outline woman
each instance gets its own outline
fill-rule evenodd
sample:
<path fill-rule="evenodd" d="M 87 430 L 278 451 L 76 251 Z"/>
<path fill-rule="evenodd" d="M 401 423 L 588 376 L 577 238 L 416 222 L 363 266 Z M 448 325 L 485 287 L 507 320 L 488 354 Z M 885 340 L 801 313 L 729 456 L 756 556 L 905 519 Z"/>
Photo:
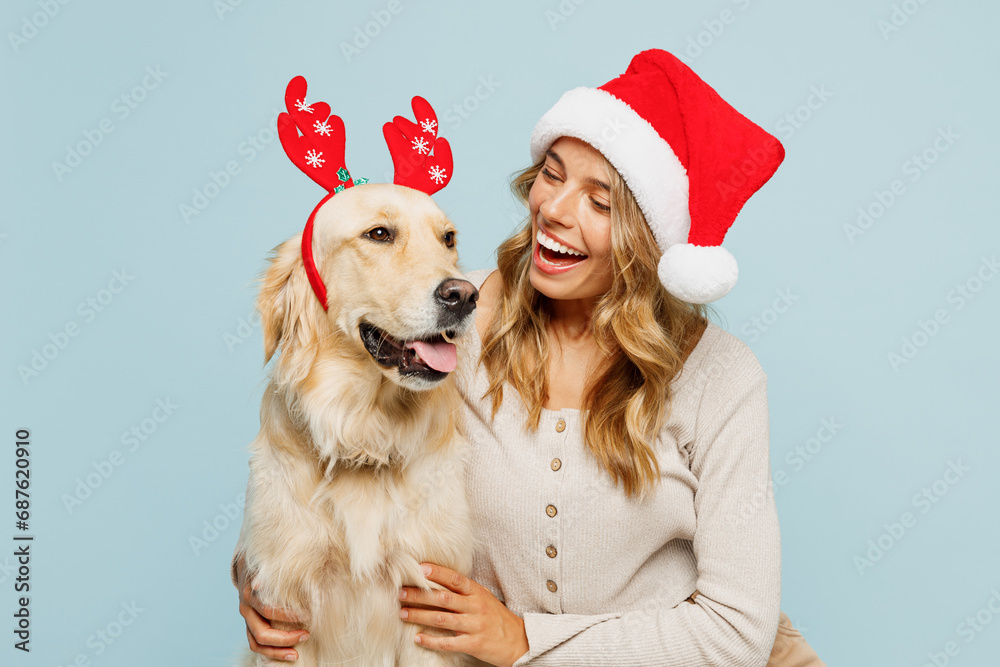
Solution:
<path fill-rule="evenodd" d="M 735 260 L 719 244 L 746 199 L 769 179 L 784 156 L 779 142 L 734 110 L 681 62 L 663 50 L 639 53 L 623 75 L 599 88 L 570 90 L 538 123 L 530 140 L 534 162 L 512 185 L 530 212 L 525 225 L 498 249 L 498 271 L 474 271 L 468 276 L 480 290 L 478 330 L 458 376 L 466 403 L 465 429 L 473 445 L 468 480 L 476 528 L 486 547 L 477 557 L 470 578 L 433 563 L 427 575 L 451 592 L 401 591 L 401 616 L 408 621 L 457 631 L 454 638 L 417 637 L 429 650 L 460 651 L 493 665 L 823 665 L 780 611 L 780 538 L 770 479 L 766 377 L 749 348 L 705 318 L 705 304 L 724 295 L 736 281 Z M 273 630 L 267 619 L 295 620 L 294 614 L 262 607 L 241 579 L 241 607 L 252 649 L 275 659 L 295 659 L 294 647 L 306 634 Z"/>

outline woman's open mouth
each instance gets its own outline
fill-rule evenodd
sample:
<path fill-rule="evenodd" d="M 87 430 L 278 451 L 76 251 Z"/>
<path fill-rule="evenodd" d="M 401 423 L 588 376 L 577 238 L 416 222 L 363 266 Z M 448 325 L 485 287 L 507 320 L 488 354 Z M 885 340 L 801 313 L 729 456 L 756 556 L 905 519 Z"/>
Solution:
<path fill-rule="evenodd" d="M 536 233 L 533 256 L 534 263 L 539 270 L 551 274 L 564 272 L 580 264 L 589 257 L 556 241 L 539 229 Z"/>
<path fill-rule="evenodd" d="M 454 331 L 450 330 L 428 337 L 404 341 L 391 336 L 381 329 L 367 322 L 362 322 L 359 327 L 361 338 L 367 350 L 378 364 L 388 368 L 397 368 L 402 375 L 422 375 L 431 379 L 438 377 L 442 378 L 457 367 L 457 356 L 455 344 L 451 340 L 454 336 Z"/>

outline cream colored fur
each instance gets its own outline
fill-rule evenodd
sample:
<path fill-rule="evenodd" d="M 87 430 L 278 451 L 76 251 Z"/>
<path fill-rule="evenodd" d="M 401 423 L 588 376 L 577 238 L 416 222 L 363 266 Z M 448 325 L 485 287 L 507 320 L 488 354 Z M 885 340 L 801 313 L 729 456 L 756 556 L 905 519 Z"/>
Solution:
<path fill-rule="evenodd" d="M 430 335 L 440 308 L 431 295 L 444 279 L 461 278 L 456 253 L 441 240 L 452 225 L 428 196 L 407 187 L 370 183 L 337 193 L 316 213 L 313 254 L 329 293 L 329 311 L 325 312 L 310 287 L 300 253 L 301 234 L 279 245 L 264 278 L 258 301 L 268 361 L 280 347 L 261 406 L 261 429 L 253 443 L 245 518 L 238 548 L 265 604 L 307 611 L 310 640 L 297 646 L 299 666 L 340 665 L 351 667 L 466 665 L 464 654 L 436 651 L 414 644 L 415 633 L 452 634 L 401 621 L 397 593 L 400 586 L 442 587 L 425 579 L 418 564 L 425 560 L 469 574 L 474 544 L 465 488 L 466 442 L 457 429 L 458 394 L 452 376 L 436 385 L 400 377 L 398 371 L 377 366 L 360 339 L 357 327 L 362 318 L 401 339 Z M 373 241 L 364 234 L 380 225 L 395 231 L 392 244 Z M 257 666 L 289 664 L 254 655 L 245 664 Z M 471 315 L 456 330 L 460 336 L 473 335 Z M 366 463 L 390 461 L 396 465 L 375 467 Z"/>

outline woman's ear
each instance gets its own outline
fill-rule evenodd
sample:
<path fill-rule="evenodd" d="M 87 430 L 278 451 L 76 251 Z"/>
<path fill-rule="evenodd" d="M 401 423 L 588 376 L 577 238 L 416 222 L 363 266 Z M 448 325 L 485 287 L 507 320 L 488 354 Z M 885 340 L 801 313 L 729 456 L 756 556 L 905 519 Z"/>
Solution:
<path fill-rule="evenodd" d="M 257 308 L 260 312 L 265 352 L 265 366 L 280 346 L 282 352 L 281 366 L 291 371 L 292 378 L 304 378 L 315 354 L 315 323 L 311 314 L 309 299 L 316 300 L 306 276 L 301 256 L 301 233 L 276 247 L 272 252 L 270 264 L 261 281 L 261 287 L 257 302 Z"/>

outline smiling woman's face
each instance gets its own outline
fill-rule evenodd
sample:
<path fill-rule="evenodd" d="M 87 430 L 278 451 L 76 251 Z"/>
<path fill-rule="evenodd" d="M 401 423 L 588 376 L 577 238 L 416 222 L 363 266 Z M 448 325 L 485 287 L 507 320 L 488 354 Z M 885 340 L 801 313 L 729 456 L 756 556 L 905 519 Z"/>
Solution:
<path fill-rule="evenodd" d="M 544 166 L 532 185 L 528 199 L 533 231 L 532 260 L 529 275 L 531 283 L 539 292 L 552 299 L 583 299 L 604 295 L 612 285 L 610 193 L 603 155 L 588 144 L 572 137 L 560 137 L 547 152 Z"/>

